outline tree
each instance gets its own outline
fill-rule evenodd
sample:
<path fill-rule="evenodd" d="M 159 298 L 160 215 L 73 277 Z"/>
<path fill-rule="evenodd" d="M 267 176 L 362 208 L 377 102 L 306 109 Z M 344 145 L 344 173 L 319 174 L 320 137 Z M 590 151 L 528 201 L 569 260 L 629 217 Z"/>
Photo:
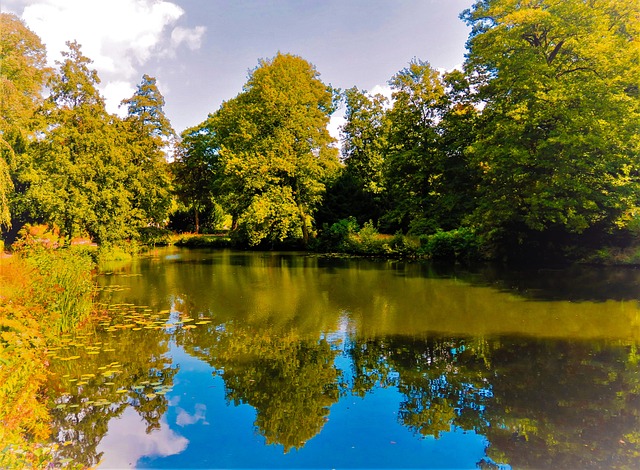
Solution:
<path fill-rule="evenodd" d="M 222 170 L 219 158 L 219 145 L 215 128 L 214 117 L 210 115 L 207 120 L 199 125 L 184 131 L 181 135 L 181 141 L 176 150 L 175 159 L 171 169 L 174 176 L 175 189 L 179 199 L 189 212 L 193 212 L 195 233 L 199 232 L 202 226 L 216 222 L 219 205 L 216 201 L 220 195 L 218 189 L 222 176 Z"/>
<path fill-rule="evenodd" d="M 128 106 L 128 115 L 122 125 L 122 133 L 128 137 L 125 144 L 130 152 L 128 167 L 130 171 L 126 185 L 132 193 L 132 207 L 138 215 L 140 227 L 150 224 L 157 226 L 163 225 L 167 217 L 171 204 L 171 180 L 165 154 L 165 148 L 176 135 L 163 109 L 165 102 L 164 98 L 156 86 L 156 79 L 145 74 L 134 95 L 122 103 Z"/>
<path fill-rule="evenodd" d="M 308 241 L 312 225 L 313 213 L 320 202 L 325 188 L 324 180 L 338 167 L 337 149 L 332 146 L 333 141 L 326 128 L 334 108 L 332 89 L 321 81 L 313 65 L 298 56 L 279 54 L 272 59 L 261 61 L 259 67 L 252 71 L 242 93 L 224 104 L 212 118 L 219 147 L 218 156 L 223 175 L 220 188 L 222 206 L 233 216 L 235 232 L 251 245 L 288 238 Z"/>
<path fill-rule="evenodd" d="M 14 185 L 12 180 L 17 166 L 17 155 L 23 154 L 28 138 L 27 123 L 32 117 L 33 113 L 42 100 L 42 92 L 49 70 L 46 65 L 46 51 L 39 37 L 26 27 L 22 21 L 13 14 L 0 13 L 0 96 L 0 226 L 11 226 L 10 198 Z"/>
<path fill-rule="evenodd" d="M 385 112 L 388 101 L 385 97 L 379 94 L 371 96 L 354 87 L 345 91 L 344 95 L 346 106 L 346 122 L 341 130 L 343 141 L 343 153 L 347 172 L 354 175 L 359 181 L 365 192 L 373 194 L 380 194 L 384 189 L 383 165 L 387 134 Z"/>
<path fill-rule="evenodd" d="M 144 74 L 142 80 L 133 96 L 121 103 L 127 106 L 129 120 L 134 122 L 139 127 L 144 130 L 147 135 L 158 138 L 171 138 L 175 136 L 175 132 L 172 127 L 169 120 L 164 113 L 165 101 L 157 86 L 157 82 L 155 78 Z"/>
<path fill-rule="evenodd" d="M 0 160 L 0 226 L 10 227 L 11 221 L 11 215 L 9 209 L 9 195 L 13 188 L 13 186 L 9 172 L 8 166 L 5 161 L 4 156 Z"/>
<path fill-rule="evenodd" d="M 442 80 L 445 92 L 441 117 L 437 125 L 439 157 L 438 167 L 441 177 L 436 181 L 437 195 L 429 214 L 436 220 L 439 227 L 444 230 L 453 230 L 465 225 L 467 217 L 476 209 L 477 191 L 480 172 L 479 167 L 470 154 L 469 147 L 474 141 L 479 113 L 475 107 L 469 81 L 462 71 L 454 70 L 443 75 Z"/>
<path fill-rule="evenodd" d="M 322 210 L 332 213 L 333 217 L 329 216 L 327 222 L 332 222 L 354 216 L 361 225 L 372 219 L 376 223 L 385 208 L 383 196 L 385 185 L 384 162 L 388 134 L 386 114 L 387 99 L 381 95 L 371 95 L 354 87 L 345 91 L 343 95 L 346 107 L 345 117 L 346 122 L 341 129 L 343 160 L 345 164 L 344 170 L 328 191 L 327 202 Z"/>
<path fill-rule="evenodd" d="M 545 0 L 539 1 L 481 0 L 462 16 L 472 28 L 466 71 L 473 78 L 478 100 L 484 105 L 477 138 L 472 146 L 473 157 L 482 170 L 478 209 L 473 214 L 473 222 L 498 243 L 552 235 L 556 238 L 592 230 L 606 232 L 625 225 L 638 214 L 639 175 L 638 158 L 640 147 L 637 131 L 640 126 L 639 60 L 640 4 L 634 0 Z"/>
<path fill-rule="evenodd" d="M 389 82 L 393 90 L 394 107 L 388 112 L 389 126 L 389 146 L 385 163 L 385 167 L 389 204 L 393 209 L 385 215 L 386 223 L 390 228 L 419 233 L 434 231 L 438 226 L 431 213 L 436 204 L 442 170 L 441 166 L 442 156 L 439 150 L 439 135 L 437 131 L 437 124 L 441 118 L 445 96 L 445 90 L 438 72 L 426 62 L 414 60 L 404 69 L 395 75 Z"/>
<path fill-rule="evenodd" d="M 126 185 L 128 165 L 127 155 L 113 118 L 105 112 L 104 102 L 96 88 L 99 81 L 96 71 L 89 68 L 91 61 L 82 54 L 79 44 L 68 43 L 69 51 L 63 52 L 64 62 L 60 63 L 60 74 L 53 77 L 50 84 L 52 92 L 40 111 L 46 126 L 37 140 L 31 144 L 29 149 L 30 159 L 20 177 L 25 189 L 26 207 L 32 219 L 58 226 L 65 236 L 89 235 L 99 242 L 123 240 L 132 234 L 131 213 L 131 194 Z"/>

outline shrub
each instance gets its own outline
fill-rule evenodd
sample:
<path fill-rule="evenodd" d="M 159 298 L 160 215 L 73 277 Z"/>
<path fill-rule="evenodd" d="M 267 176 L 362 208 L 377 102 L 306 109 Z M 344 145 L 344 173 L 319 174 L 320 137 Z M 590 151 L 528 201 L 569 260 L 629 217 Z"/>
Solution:
<path fill-rule="evenodd" d="M 397 232 L 386 245 L 388 253 L 392 255 L 404 258 L 417 256 L 420 246 L 419 241 L 415 237 L 413 238 L 406 236 L 399 232 Z"/>
<path fill-rule="evenodd" d="M 439 231 L 434 234 L 420 237 L 421 245 L 420 252 L 425 255 L 433 259 L 473 259 L 479 257 L 479 240 L 475 233 L 469 228 L 460 228 L 449 231 Z"/>
<path fill-rule="evenodd" d="M 388 254 L 388 247 L 386 237 L 381 236 L 371 221 L 365 223 L 356 236 L 351 236 L 349 239 L 352 251 L 358 254 L 373 255 L 377 255 Z"/>
<path fill-rule="evenodd" d="M 157 246 L 155 245 L 164 246 L 169 245 L 171 241 L 171 230 L 155 227 L 145 227 L 140 229 L 139 228 L 140 241 L 143 245 L 150 246 Z"/>
<path fill-rule="evenodd" d="M 18 238 L 11 244 L 12 251 L 24 253 L 32 251 L 37 251 L 56 248 L 63 244 L 64 240 L 61 239 L 57 228 L 51 228 L 46 225 L 37 225 L 25 224 L 18 232 Z"/>
<path fill-rule="evenodd" d="M 98 265 L 100 266 L 105 263 L 110 262 L 116 262 L 129 261 L 145 249 L 137 240 L 129 240 L 127 241 L 123 241 L 117 244 L 112 244 L 104 243 L 99 246 L 97 257 Z"/>
<path fill-rule="evenodd" d="M 182 235 L 173 242 L 177 246 L 196 248 L 227 248 L 232 246 L 233 242 L 230 237 L 223 235 Z"/>
<path fill-rule="evenodd" d="M 329 227 L 325 226 L 319 239 L 319 250 L 331 251 L 349 252 L 350 247 L 349 238 L 359 230 L 359 225 L 354 217 L 350 217 L 347 219 L 342 219 L 336 222 Z"/>

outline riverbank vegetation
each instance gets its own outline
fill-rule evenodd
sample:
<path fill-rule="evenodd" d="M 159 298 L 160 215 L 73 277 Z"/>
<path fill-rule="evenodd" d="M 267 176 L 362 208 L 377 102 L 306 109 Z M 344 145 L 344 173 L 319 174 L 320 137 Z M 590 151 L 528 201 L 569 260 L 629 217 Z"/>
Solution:
<path fill-rule="evenodd" d="M 47 349 L 91 316 L 94 289 L 90 274 L 96 262 L 127 259 L 144 246 L 170 244 L 195 247 L 294 248 L 355 255 L 456 260 L 491 259 L 581 260 L 598 263 L 640 264 L 640 6 L 636 0 L 546 0 L 540 1 L 478 0 L 461 17 L 471 27 L 467 58 L 461 69 L 442 72 L 417 57 L 390 79 L 391 99 L 354 87 L 342 91 L 324 83 L 314 65 L 301 57 L 283 52 L 257 62 L 242 90 L 197 125 L 176 135 L 163 111 L 165 102 L 154 77 L 143 75 L 134 95 L 123 101 L 125 117 L 109 114 L 98 90 L 100 79 L 79 44 L 71 41 L 56 67 L 47 66 L 45 45 L 16 16 L 0 12 L 0 255 L 9 247 L 15 254 L 0 261 L 0 467 L 40 467 L 53 449 L 38 444 L 47 440 L 50 418 L 46 401 Z M 339 142 L 328 133 L 329 120 L 340 109 L 346 114 Z"/>
<path fill-rule="evenodd" d="M 47 381 L 49 374 L 47 355 L 48 349 L 58 347 L 61 336 L 73 331 L 89 318 L 94 308 L 92 301 L 95 290 L 91 272 L 94 264 L 88 255 L 74 250 L 53 250 L 41 248 L 31 252 L 0 259 L 0 467 L 5 468 L 42 468 L 52 459 L 54 447 L 46 444 L 50 431 L 49 404 L 47 398 Z"/>

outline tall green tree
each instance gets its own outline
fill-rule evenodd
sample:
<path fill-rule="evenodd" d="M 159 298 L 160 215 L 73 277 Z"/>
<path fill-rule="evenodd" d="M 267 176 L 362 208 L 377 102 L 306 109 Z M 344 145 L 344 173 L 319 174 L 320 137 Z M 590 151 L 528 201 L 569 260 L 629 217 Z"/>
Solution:
<path fill-rule="evenodd" d="M 638 215 L 640 128 L 640 4 L 635 0 L 481 0 L 462 16 L 473 29 L 468 44 L 467 74 L 474 80 L 478 100 L 484 105 L 478 136 L 472 147 L 474 158 L 482 170 L 478 209 L 474 213 L 473 222 L 496 241 L 520 240 L 552 234 L 556 237 L 591 230 L 608 231 L 626 224 Z"/>
<path fill-rule="evenodd" d="M 442 114 L 437 124 L 438 142 L 438 169 L 440 176 L 437 180 L 435 200 L 428 215 L 437 221 L 437 226 L 443 230 L 452 230 L 466 225 L 468 216 L 474 211 L 477 205 L 477 187 L 479 183 L 480 168 L 468 148 L 474 142 L 479 113 L 473 102 L 473 95 L 470 82 L 462 71 L 454 70 L 443 74 L 442 80 L 445 91 Z"/>
<path fill-rule="evenodd" d="M 18 156 L 23 154 L 29 137 L 28 124 L 35 110 L 42 103 L 42 92 L 50 70 L 46 65 L 46 50 L 39 37 L 25 26 L 23 22 L 13 14 L 0 13 L 0 227 L 11 225 L 10 199 L 14 186 L 15 171 L 19 165 Z"/>
<path fill-rule="evenodd" d="M 122 125 L 122 133 L 127 136 L 125 145 L 130 153 L 128 161 L 129 175 L 126 185 L 132 194 L 132 207 L 140 226 L 151 225 L 160 226 L 165 223 L 171 206 L 172 190 L 171 180 L 166 155 L 175 136 L 175 132 L 164 112 L 165 101 L 156 84 L 156 79 L 145 74 L 132 97 L 123 101 L 129 112 Z"/>
<path fill-rule="evenodd" d="M 347 172 L 351 174 L 358 180 L 364 191 L 373 194 L 379 194 L 383 192 L 385 185 L 383 167 L 388 130 L 385 110 L 389 100 L 379 94 L 372 96 L 354 87 L 344 91 L 344 96 L 346 108 L 345 115 L 346 122 L 341 129 L 343 142 L 343 155 Z"/>
<path fill-rule="evenodd" d="M 219 178 L 213 184 L 214 191 L 223 207 L 234 218 L 233 231 L 250 245 L 287 239 L 296 239 L 307 243 L 312 229 L 313 216 L 325 190 L 324 180 L 338 167 L 337 150 L 326 128 L 334 108 L 334 94 L 332 89 L 321 81 L 315 67 L 300 57 L 287 54 L 278 54 L 272 59 L 262 60 L 257 68 L 252 71 L 242 93 L 225 103 L 209 120 L 207 133 L 210 137 L 213 147 L 206 150 L 219 169 Z"/>
<path fill-rule="evenodd" d="M 96 71 L 90 68 L 91 61 L 82 54 L 79 43 L 68 43 L 69 50 L 64 52 L 59 74 L 53 77 L 50 84 L 51 92 L 40 112 L 46 126 L 37 140 L 29 146 L 30 159 L 20 178 L 25 187 L 25 198 L 28 210 L 32 219 L 58 226 L 65 236 L 89 235 L 99 242 L 117 241 L 132 235 L 131 215 L 132 211 L 131 194 L 126 184 L 128 160 L 121 136 L 118 132 L 113 117 L 106 112 L 103 99 L 98 92 L 96 87 L 99 81 Z"/>
<path fill-rule="evenodd" d="M 389 142 L 385 165 L 388 196 L 392 209 L 384 216 L 389 228 L 420 233 L 432 231 L 438 228 L 438 221 L 433 219 L 432 212 L 436 203 L 442 170 L 437 125 L 441 118 L 445 99 L 445 89 L 438 72 L 432 68 L 428 62 L 414 60 L 404 69 L 396 74 L 389 82 L 393 90 L 393 108 L 388 112 L 389 126 Z"/>
<path fill-rule="evenodd" d="M 219 156 L 220 147 L 218 143 L 214 117 L 210 115 L 207 120 L 197 126 L 185 130 L 181 135 L 181 140 L 176 149 L 175 160 L 171 166 L 171 170 L 174 177 L 175 189 L 177 196 L 188 212 L 193 214 L 193 224 L 197 234 L 202 227 L 210 224 L 216 225 L 220 210 L 217 201 L 220 197 L 219 188 L 222 172 Z"/>
<path fill-rule="evenodd" d="M 325 206 L 325 211 L 328 205 L 335 216 L 328 221 L 332 222 L 352 216 L 361 224 L 371 220 L 376 223 L 382 214 L 385 206 L 383 197 L 385 185 L 384 161 L 388 134 L 386 112 L 388 101 L 383 95 L 371 95 L 354 87 L 343 92 L 346 123 L 341 127 L 342 155 L 345 167 L 339 178 L 331 185 Z"/>

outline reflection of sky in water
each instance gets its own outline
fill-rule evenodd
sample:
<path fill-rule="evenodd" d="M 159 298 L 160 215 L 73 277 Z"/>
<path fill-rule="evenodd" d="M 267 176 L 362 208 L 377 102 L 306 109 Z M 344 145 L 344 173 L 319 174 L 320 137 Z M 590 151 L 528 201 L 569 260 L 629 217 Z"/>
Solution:
<path fill-rule="evenodd" d="M 172 430 L 168 425 L 165 417 L 162 417 L 160 429 L 147 434 L 145 432 L 146 425 L 133 408 L 128 407 L 121 416 L 110 421 L 108 434 L 103 438 L 98 447 L 98 452 L 104 452 L 100 468 L 109 469 L 132 468 L 140 458 L 145 456 L 164 457 L 181 453 L 187 448 L 189 441 Z"/>
<path fill-rule="evenodd" d="M 376 389 L 362 398 L 347 394 L 331 407 L 327 422 L 321 432 L 302 447 L 285 454 L 281 445 L 265 445 L 265 439 L 257 433 L 254 423 L 256 416 L 255 410 L 249 405 L 232 406 L 227 403 L 224 393 L 224 383 L 221 377 L 213 377 L 209 365 L 188 355 L 180 348 L 173 344 L 171 353 L 175 364 L 180 364 L 180 372 L 176 375 L 174 389 L 168 395 L 170 405 L 159 433 L 144 434 L 144 426 L 133 411 L 128 410 L 122 418 L 113 422 L 100 450 L 105 451 L 104 468 L 114 462 L 126 467 L 155 468 L 292 467 L 374 467 L 475 468 L 478 461 L 485 456 L 486 439 L 478 434 L 453 428 L 436 440 L 432 437 L 421 438 L 399 423 L 397 414 L 402 396 L 394 387 Z M 349 361 L 341 354 L 337 359 L 336 365 L 343 370 L 349 368 Z"/>

